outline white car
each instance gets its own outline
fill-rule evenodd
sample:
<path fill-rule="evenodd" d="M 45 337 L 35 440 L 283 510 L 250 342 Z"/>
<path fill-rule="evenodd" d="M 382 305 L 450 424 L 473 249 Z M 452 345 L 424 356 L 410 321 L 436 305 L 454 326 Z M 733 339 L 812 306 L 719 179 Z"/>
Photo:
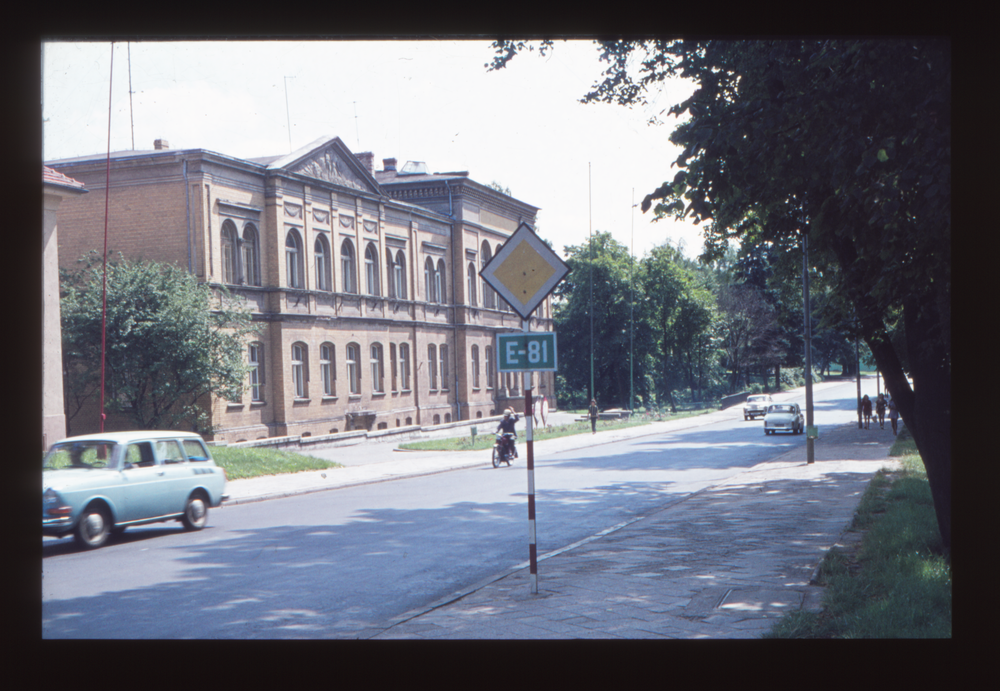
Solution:
<path fill-rule="evenodd" d="M 199 530 L 206 525 L 209 507 L 218 507 L 228 497 L 225 493 L 226 477 L 224 469 L 216 465 L 202 438 L 198 434 L 167 431 L 138 431 L 94 434 L 68 438 L 55 443 L 44 458 L 42 478 L 42 535 L 58 537 L 74 532 L 78 544 L 85 548 L 95 548 L 104 544 L 109 535 L 122 533 L 128 526 L 173 520 L 179 520 L 187 530 Z"/>
<path fill-rule="evenodd" d="M 758 416 L 763 417 L 765 416 L 768 406 L 772 404 L 772 396 L 765 394 L 748 396 L 743 408 L 744 420 L 750 420 Z"/>
<path fill-rule="evenodd" d="M 797 403 L 780 403 L 770 405 L 764 418 L 764 427 L 765 435 L 780 431 L 795 434 L 801 434 L 804 428 L 804 419 L 800 407 Z"/>

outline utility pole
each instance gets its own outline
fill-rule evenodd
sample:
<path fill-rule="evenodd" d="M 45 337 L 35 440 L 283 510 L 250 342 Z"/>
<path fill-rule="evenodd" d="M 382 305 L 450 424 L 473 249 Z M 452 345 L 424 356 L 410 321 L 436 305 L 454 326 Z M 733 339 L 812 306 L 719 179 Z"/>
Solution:
<path fill-rule="evenodd" d="M 596 400 L 596 392 L 594 378 L 594 320 L 593 297 L 593 264 L 594 260 L 592 226 L 592 214 L 590 164 L 588 161 L 588 206 L 589 218 L 588 222 L 590 239 L 589 243 L 590 255 L 590 265 L 589 276 L 590 294 L 589 304 L 590 320 L 590 391 L 592 400 Z"/>
<path fill-rule="evenodd" d="M 804 307 L 804 356 L 806 391 L 806 420 L 807 436 L 806 443 L 808 464 L 814 463 L 813 406 L 812 374 L 811 367 L 811 315 L 809 289 L 808 234 L 805 215 L 805 203 L 803 199 L 802 220 L 803 254 L 803 267 L 802 271 L 803 279 Z"/>

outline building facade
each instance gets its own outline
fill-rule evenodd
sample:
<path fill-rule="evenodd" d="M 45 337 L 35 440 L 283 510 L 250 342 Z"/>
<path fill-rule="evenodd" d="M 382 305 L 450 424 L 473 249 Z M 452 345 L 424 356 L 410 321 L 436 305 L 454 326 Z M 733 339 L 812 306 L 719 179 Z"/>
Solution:
<path fill-rule="evenodd" d="M 109 253 L 121 252 L 126 258 L 168 261 L 187 268 L 202 281 L 247 299 L 258 332 L 244 347 L 251 372 L 241 401 L 211 400 L 215 440 L 233 442 L 291 435 L 314 436 L 359 429 L 374 430 L 476 419 L 497 414 L 524 395 L 520 375 L 499 375 L 494 351 L 497 332 L 521 330 L 521 321 L 478 276 L 478 272 L 522 221 L 533 226 L 538 209 L 470 179 L 466 172 L 429 173 L 422 163 L 408 163 L 398 170 L 394 159 L 386 159 L 376 172 L 372 153 L 353 154 L 339 138 L 327 136 L 287 156 L 242 160 L 202 149 L 172 150 L 160 139 L 152 151 L 115 152 L 111 158 L 108 234 Z M 70 266 L 90 250 L 103 248 L 106 159 L 104 155 L 50 162 L 46 165 L 85 183 L 91 194 L 63 202 L 60 214 L 59 255 L 62 266 Z M 532 317 L 532 331 L 552 331 L 551 306 L 547 300 Z M 554 374 L 535 373 L 533 388 L 555 402 Z M 92 430 L 74 422 L 74 434 Z"/>
<path fill-rule="evenodd" d="M 64 175 L 53 169 L 43 166 L 42 176 L 43 196 L 42 279 L 42 449 L 47 450 L 50 445 L 66 436 L 66 419 L 64 398 L 61 335 L 58 236 L 58 214 L 60 206 L 64 199 L 71 199 L 87 193 L 83 183 Z"/>

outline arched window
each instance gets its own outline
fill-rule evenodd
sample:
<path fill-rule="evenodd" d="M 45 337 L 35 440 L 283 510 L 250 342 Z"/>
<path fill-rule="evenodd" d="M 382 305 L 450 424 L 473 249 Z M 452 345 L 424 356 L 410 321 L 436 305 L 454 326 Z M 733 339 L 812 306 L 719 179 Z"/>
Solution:
<path fill-rule="evenodd" d="M 443 259 L 439 259 L 437 263 L 437 270 L 435 273 L 435 288 L 436 302 L 443 304 L 447 302 L 446 297 L 445 264 Z"/>
<path fill-rule="evenodd" d="M 345 239 L 342 244 L 341 249 L 342 279 L 342 290 L 346 293 L 357 293 L 356 272 L 356 262 L 353 244 L 348 240 Z"/>
<path fill-rule="evenodd" d="M 303 343 L 294 343 L 292 347 L 291 359 L 293 388 L 295 398 L 307 398 L 307 389 L 306 385 L 307 379 L 307 346 Z"/>
<path fill-rule="evenodd" d="M 379 275 L 378 271 L 379 265 L 377 251 L 373 243 L 369 243 L 366 248 L 365 255 L 366 294 L 376 296 L 380 295 Z"/>
<path fill-rule="evenodd" d="M 321 235 L 317 237 L 314 246 L 315 264 L 316 286 L 317 290 L 327 291 L 331 290 L 330 277 L 330 257 L 329 248 L 325 237 Z"/>
<path fill-rule="evenodd" d="M 399 358 L 401 385 L 403 391 L 410 391 L 410 368 L 409 347 L 408 343 L 399 343 Z"/>
<path fill-rule="evenodd" d="M 238 282 L 238 273 L 237 234 L 236 229 L 232 222 L 227 220 L 223 223 L 221 233 L 222 255 L 222 279 L 224 284 L 234 284 Z"/>
<path fill-rule="evenodd" d="M 386 267 L 387 289 L 387 297 L 392 298 L 397 298 L 397 292 L 393 268 L 393 257 L 391 249 L 386 248 Z"/>
<path fill-rule="evenodd" d="M 480 389 L 480 370 L 479 349 L 478 345 L 472 345 L 471 349 L 472 371 L 472 385 L 473 389 Z"/>
<path fill-rule="evenodd" d="M 336 382 L 335 351 L 332 343 L 323 343 L 320 347 L 321 378 L 323 383 L 323 392 L 324 396 L 336 396 Z"/>
<path fill-rule="evenodd" d="M 391 374 L 390 380 L 391 392 L 398 392 L 398 372 L 397 347 L 395 343 L 390 343 L 389 346 L 389 356 L 388 356 Z"/>
<path fill-rule="evenodd" d="M 405 261 L 405 256 L 402 250 L 397 250 L 395 261 L 393 265 L 394 282 L 396 287 L 396 298 L 406 299 L 407 295 L 406 276 Z"/>
<path fill-rule="evenodd" d="M 495 298 L 495 293 L 484 280 L 482 283 L 483 305 L 486 308 L 494 309 L 496 305 Z M 492 251 L 487 241 L 483 241 L 481 248 L 481 269 L 485 267 L 492 257 Z"/>
<path fill-rule="evenodd" d="M 288 232 L 286 239 L 286 266 L 287 286 L 294 288 L 303 288 L 302 244 L 297 231 L 293 230 Z"/>
<path fill-rule="evenodd" d="M 487 389 L 494 389 L 494 359 L 492 346 L 485 346 L 485 364 L 487 385 Z"/>
<path fill-rule="evenodd" d="M 435 302 L 435 275 L 434 262 L 429 256 L 425 262 L 425 298 L 427 302 Z"/>
<path fill-rule="evenodd" d="M 468 293 L 467 297 L 469 306 L 476 306 L 477 302 L 476 289 L 476 276 L 474 263 L 470 262 L 468 265 L 467 287 Z"/>
<path fill-rule="evenodd" d="M 436 391 L 438 387 L 437 384 L 437 349 L 435 344 L 428 344 L 428 363 L 429 387 L 431 391 Z"/>
<path fill-rule="evenodd" d="M 251 224 L 247 224 L 244 229 L 241 246 L 243 279 L 246 284 L 254 286 L 261 286 L 261 276 L 259 264 L 259 237 L 256 228 Z"/>
<path fill-rule="evenodd" d="M 346 351 L 347 371 L 349 382 L 350 394 L 357 395 L 361 394 L 360 371 L 360 348 L 356 343 L 347 344 Z"/>
<path fill-rule="evenodd" d="M 443 392 L 449 390 L 449 383 L 448 352 L 448 348 L 446 344 L 441 344 L 439 348 L 440 362 L 440 376 L 441 380 L 440 384 L 440 388 Z"/>
<path fill-rule="evenodd" d="M 496 298 L 497 308 L 508 312 L 512 311 L 506 301 L 501 298 L 497 294 Z M 499 253 L 503 245 L 498 243 L 496 249 L 496 253 Z"/>
<path fill-rule="evenodd" d="M 249 343 L 248 350 L 249 386 L 251 397 L 251 401 L 258 402 L 263 400 L 264 369 L 263 350 L 263 345 L 260 343 Z"/>
<path fill-rule="evenodd" d="M 381 344 L 373 343 L 370 349 L 370 360 L 372 376 L 372 391 L 380 393 L 384 392 L 384 381 L 383 350 Z"/>

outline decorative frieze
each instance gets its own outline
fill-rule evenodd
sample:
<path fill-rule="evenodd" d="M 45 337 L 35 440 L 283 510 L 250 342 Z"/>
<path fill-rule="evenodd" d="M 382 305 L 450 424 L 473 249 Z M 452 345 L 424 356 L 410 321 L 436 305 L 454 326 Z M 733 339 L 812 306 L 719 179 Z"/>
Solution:
<path fill-rule="evenodd" d="M 313 218 L 314 222 L 320 224 L 325 225 L 329 225 L 330 215 L 329 211 L 313 208 Z"/>
<path fill-rule="evenodd" d="M 363 226 L 365 231 L 371 233 L 377 233 L 377 229 L 378 227 L 376 221 L 363 220 Z"/>
<path fill-rule="evenodd" d="M 291 218 L 302 219 L 302 207 L 303 206 L 286 202 L 283 204 L 285 216 Z"/>
<path fill-rule="evenodd" d="M 340 216 L 339 221 L 342 228 L 353 230 L 355 226 L 353 217 L 348 216 Z"/>

